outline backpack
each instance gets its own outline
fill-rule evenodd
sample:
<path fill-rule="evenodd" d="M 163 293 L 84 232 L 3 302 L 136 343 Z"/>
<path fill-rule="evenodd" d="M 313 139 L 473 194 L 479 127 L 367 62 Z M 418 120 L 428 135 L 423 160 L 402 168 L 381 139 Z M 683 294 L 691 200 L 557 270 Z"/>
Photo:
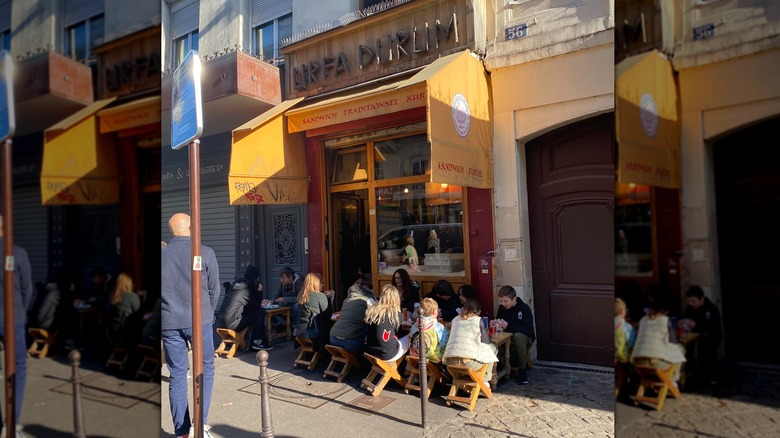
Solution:
<path fill-rule="evenodd" d="M 424 331 L 425 341 L 425 357 L 432 362 L 438 363 L 440 362 L 444 352 L 436 332 L 435 327 L 431 327 L 430 329 Z M 416 357 L 420 357 L 418 350 L 419 342 L 419 331 L 411 335 L 410 340 L 410 345 L 409 354 Z"/>

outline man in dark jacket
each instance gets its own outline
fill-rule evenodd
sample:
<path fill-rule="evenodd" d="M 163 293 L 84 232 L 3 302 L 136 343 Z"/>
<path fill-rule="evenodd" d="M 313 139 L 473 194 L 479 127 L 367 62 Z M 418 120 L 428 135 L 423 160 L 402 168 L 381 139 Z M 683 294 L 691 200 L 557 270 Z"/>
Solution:
<path fill-rule="evenodd" d="M 686 298 L 687 306 L 683 318 L 693 320 L 692 332 L 700 334 L 697 345 L 698 357 L 695 366 L 701 373 L 701 377 L 706 381 L 715 382 L 718 368 L 718 351 L 722 338 L 721 319 L 718 307 L 705 296 L 702 287 L 693 284 L 686 291 Z"/>
<path fill-rule="evenodd" d="M 500 305 L 495 319 L 501 319 L 509 323 L 503 332 L 512 333 L 510 349 L 510 359 L 511 367 L 519 369 L 516 378 L 518 384 L 524 385 L 529 383 L 527 371 L 528 350 L 534 343 L 536 338 L 533 317 L 530 307 L 517 296 L 513 286 L 502 286 L 498 293 Z"/>
<path fill-rule="evenodd" d="M 4 300 L 0 299 L 0 336 L 4 340 L 5 348 L 14 348 L 15 354 L 15 419 L 17 430 L 21 430 L 19 423 L 26 384 L 27 364 L 26 360 L 27 356 L 26 335 L 27 309 L 33 296 L 33 285 L 31 275 L 31 267 L 26 250 L 13 244 L 13 263 L 14 289 L 13 298 L 14 338 L 11 342 L 5 335 Z M 3 267 L 6 268 L 5 250 L 3 234 L 3 218 L 0 214 L 0 258 L 3 262 Z M 5 293 L 4 289 L 6 270 L 0 268 L 0 292 Z"/>
<path fill-rule="evenodd" d="M 169 395 L 173 422 L 176 436 L 186 436 L 190 433 L 191 422 L 189 411 L 187 391 L 188 352 L 187 343 L 192 341 L 192 272 L 194 262 L 191 254 L 190 217 L 183 213 L 176 213 L 169 219 L 169 230 L 173 236 L 168 245 L 161 250 L 161 332 L 166 363 L 170 372 Z M 202 302 L 201 309 L 202 318 L 203 386 L 202 408 L 203 412 L 204 436 L 209 437 L 207 422 L 214 380 L 214 339 L 211 335 L 215 309 L 219 300 L 221 285 L 219 278 L 219 269 L 214 251 L 205 245 L 201 245 Z"/>
<path fill-rule="evenodd" d="M 239 332 L 250 326 L 249 338 L 252 348 L 268 350 L 272 348 L 267 339 L 267 333 L 265 323 L 265 312 L 262 306 L 268 302 L 262 299 L 262 293 L 263 287 L 260 283 L 260 272 L 251 264 L 246 267 L 244 277 L 237 277 L 232 286 L 227 293 L 220 309 L 218 321 L 214 328 L 226 328 Z M 220 338 L 216 335 L 215 344 Z"/>
<path fill-rule="evenodd" d="M 450 322 L 458 315 L 457 310 L 460 306 L 460 303 L 456 293 L 452 285 L 447 281 L 442 279 L 436 282 L 431 291 L 425 296 L 436 301 L 440 311 L 440 315 L 445 321 Z M 416 318 L 417 314 L 412 316 Z"/>
<path fill-rule="evenodd" d="M 303 280 L 291 267 L 287 266 L 282 268 L 279 275 L 280 285 L 280 289 L 272 303 L 291 307 L 291 320 L 294 325 L 297 321 L 298 313 L 297 297 L 303 285 Z M 275 324 L 285 324 L 286 322 L 282 317 L 277 315 L 274 319 Z"/>

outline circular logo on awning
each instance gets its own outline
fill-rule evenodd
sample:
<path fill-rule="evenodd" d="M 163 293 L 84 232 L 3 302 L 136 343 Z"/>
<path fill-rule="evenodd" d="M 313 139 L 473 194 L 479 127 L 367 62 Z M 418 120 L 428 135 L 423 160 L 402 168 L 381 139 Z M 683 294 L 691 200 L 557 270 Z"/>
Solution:
<path fill-rule="evenodd" d="M 464 96 L 458 93 L 453 97 L 452 106 L 452 114 L 453 122 L 456 132 L 462 137 L 466 137 L 470 129 L 470 111 L 466 100 Z"/>
<path fill-rule="evenodd" d="M 643 94 L 640 101 L 640 120 L 645 134 L 649 137 L 654 137 L 657 131 L 658 125 L 658 115 L 656 103 L 650 94 Z"/>

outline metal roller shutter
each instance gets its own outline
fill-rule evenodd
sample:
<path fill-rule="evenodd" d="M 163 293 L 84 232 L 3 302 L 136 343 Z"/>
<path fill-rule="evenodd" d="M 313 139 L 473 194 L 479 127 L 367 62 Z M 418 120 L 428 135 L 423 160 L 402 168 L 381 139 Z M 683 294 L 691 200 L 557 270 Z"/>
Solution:
<path fill-rule="evenodd" d="M 183 2 L 176 3 L 172 8 L 172 38 L 176 39 L 199 28 L 199 0 L 191 3 Z"/>
<path fill-rule="evenodd" d="M 254 28 L 264 23 L 292 12 L 292 0 L 253 0 L 252 5 L 252 22 L 251 26 Z"/>
<path fill-rule="evenodd" d="M 104 12 L 104 0 L 66 0 L 64 3 L 64 24 L 66 27 L 82 21 Z"/>
<path fill-rule="evenodd" d="M 20 246 L 26 250 L 30 259 L 33 282 L 46 282 L 48 275 L 48 214 L 47 207 L 41 205 L 40 190 L 38 186 L 30 186 L 26 187 L 14 187 L 13 192 L 13 206 L 14 244 Z M 3 197 L 0 196 L 0 203 Z"/>
<path fill-rule="evenodd" d="M 220 281 L 223 283 L 227 281 L 232 282 L 236 274 L 236 209 L 229 205 L 227 186 L 201 188 L 201 242 L 215 251 L 220 271 Z M 164 192 L 163 197 L 161 222 L 163 240 L 169 241 L 171 237 L 167 224 L 169 217 L 178 212 L 184 212 L 189 214 L 189 191 Z"/>

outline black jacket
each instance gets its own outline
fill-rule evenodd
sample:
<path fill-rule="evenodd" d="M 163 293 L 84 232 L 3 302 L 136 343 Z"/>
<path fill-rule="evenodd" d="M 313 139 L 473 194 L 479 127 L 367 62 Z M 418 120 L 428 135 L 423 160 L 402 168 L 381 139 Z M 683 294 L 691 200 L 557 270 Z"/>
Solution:
<path fill-rule="evenodd" d="M 722 339 L 721 321 L 719 308 L 706 297 L 704 297 L 704 303 L 698 309 L 694 309 L 690 306 L 686 307 L 684 318 L 693 320 L 695 325 L 692 331 L 697 333 L 706 334 L 710 336 L 715 345 L 719 345 Z"/>
<path fill-rule="evenodd" d="M 262 297 L 262 293 L 257 291 L 256 279 L 259 277 L 259 272 L 254 266 L 248 265 L 244 277 L 237 277 L 231 287 L 226 293 L 225 297 L 219 312 L 218 326 L 222 328 L 227 328 L 233 330 L 237 328 L 244 314 L 250 312 L 259 312 L 261 309 Z"/>
<path fill-rule="evenodd" d="M 535 333 L 533 315 L 529 306 L 518 297 L 515 306 L 507 309 L 499 305 L 496 319 L 502 319 L 508 322 L 508 327 L 503 331 L 510 333 L 521 333 L 526 335 L 530 339 L 532 343 L 535 342 L 536 337 Z"/>
<path fill-rule="evenodd" d="M 445 321 L 450 322 L 458 315 L 457 310 L 460 306 L 460 301 L 456 294 L 450 294 L 450 299 L 445 299 L 441 298 L 437 295 L 436 291 L 430 291 L 426 296 L 426 298 L 430 298 L 436 301 L 441 312 L 442 317 Z"/>
<path fill-rule="evenodd" d="M 398 353 L 399 348 L 398 340 L 396 332 L 399 327 L 392 326 L 386 318 L 378 324 L 369 324 L 368 329 L 366 343 L 366 352 L 371 355 L 383 360 L 388 360 L 392 358 Z M 399 312 L 399 322 L 402 318 Z"/>
<path fill-rule="evenodd" d="M 275 298 L 283 297 L 283 304 L 287 306 L 293 306 L 297 301 L 297 296 L 303 286 L 303 282 L 299 274 L 295 274 L 292 283 L 288 285 L 281 285 L 278 293 Z"/>

